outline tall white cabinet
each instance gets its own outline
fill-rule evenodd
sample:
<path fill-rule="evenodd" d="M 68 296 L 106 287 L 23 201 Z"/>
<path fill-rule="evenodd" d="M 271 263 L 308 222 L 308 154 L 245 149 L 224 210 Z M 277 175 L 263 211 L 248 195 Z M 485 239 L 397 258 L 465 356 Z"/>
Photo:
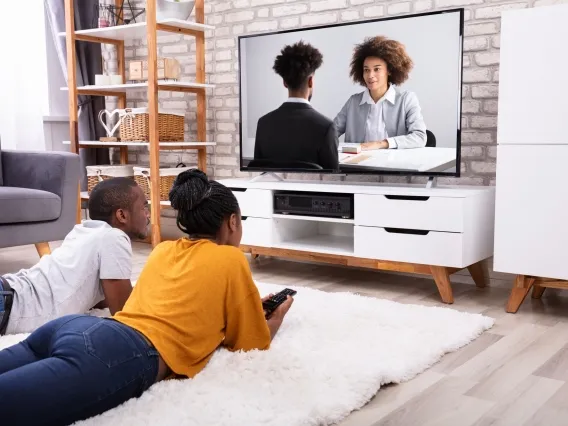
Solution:
<path fill-rule="evenodd" d="M 536 285 L 534 296 L 539 297 L 545 287 L 562 287 L 561 279 L 568 281 L 568 4 L 511 11 L 502 13 L 501 34 L 498 127 L 496 210 L 494 266 L 495 271 L 517 274 L 517 278 L 507 308 L 508 312 L 515 312 L 531 288 Z"/>

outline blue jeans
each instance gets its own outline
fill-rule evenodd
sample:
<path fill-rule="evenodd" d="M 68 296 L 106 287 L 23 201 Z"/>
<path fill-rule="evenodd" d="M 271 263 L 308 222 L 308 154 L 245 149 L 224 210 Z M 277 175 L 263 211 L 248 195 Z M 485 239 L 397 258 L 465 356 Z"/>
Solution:
<path fill-rule="evenodd" d="M 100 414 L 119 405 L 131 398 L 138 397 L 155 382 L 158 372 L 159 354 L 137 331 L 116 321 L 83 315 L 70 315 L 52 321 L 39 328 L 24 341 L 0 352 L 0 424 L 24 426 L 31 425 L 65 425 Z"/>

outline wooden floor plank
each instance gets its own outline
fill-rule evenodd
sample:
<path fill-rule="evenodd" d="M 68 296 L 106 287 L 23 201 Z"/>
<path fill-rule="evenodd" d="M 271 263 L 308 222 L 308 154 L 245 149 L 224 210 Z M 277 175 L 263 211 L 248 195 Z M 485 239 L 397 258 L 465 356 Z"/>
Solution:
<path fill-rule="evenodd" d="M 517 389 L 518 386 L 525 381 L 527 377 L 537 370 L 544 364 L 553 357 L 565 346 L 568 333 L 568 325 L 560 323 L 548 329 L 534 340 L 527 347 L 518 346 L 510 348 L 508 356 L 495 362 L 503 362 L 500 366 L 485 378 L 480 380 L 479 384 L 470 390 L 466 395 L 494 401 L 506 398 Z M 506 339 L 505 336 L 501 341 Z"/>
<path fill-rule="evenodd" d="M 502 426 L 521 425 L 530 420 L 543 404 L 544 404 L 563 386 L 564 382 L 530 375 L 519 383 L 506 395 L 499 398 L 496 406 L 483 416 L 475 426 L 480 426 L 490 424 L 493 426 Z"/>

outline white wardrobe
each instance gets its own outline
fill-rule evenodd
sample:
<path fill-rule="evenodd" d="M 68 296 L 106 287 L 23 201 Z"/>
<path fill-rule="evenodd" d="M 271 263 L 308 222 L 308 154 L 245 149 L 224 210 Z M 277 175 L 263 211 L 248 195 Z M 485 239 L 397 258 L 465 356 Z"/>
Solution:
<path fill-rule="evenodd" d="M 568 279 L 568 4 L 511 11 L 502 13 L 501 32 L 499 102 L 498 112 L 496 210 L 494 267 L 496 271 L 521 275 L 559 279 Z"/>

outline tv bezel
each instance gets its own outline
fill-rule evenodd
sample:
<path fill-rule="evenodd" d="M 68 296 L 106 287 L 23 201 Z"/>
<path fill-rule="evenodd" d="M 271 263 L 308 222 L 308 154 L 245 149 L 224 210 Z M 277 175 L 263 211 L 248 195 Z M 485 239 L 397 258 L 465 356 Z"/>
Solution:
<path fill-rule="evenodd" d="M 243 35 L 239 35 L 237 40 L 238 58 L 239 112 L 239 163 L 240 171 L 258 173 L 266 172 L 281 173 L 310 173 L 334 175 L 382 175 L 440 177 L 461 177 L 461 129 L 463 98 L 463 74 L 464 14 L 465 8 L 452 8 L 443 10 L 368 19 L 324 25 L 311 26 L 299 28 L 265 32 Z M 311 30 L 356 25 L 384 21 L 396 20 L 451 13 L 459 13 L 460 19 L 459 30 L 460 66 L 458 112 L 456 156 L 456 172 L 427 172 L 376 170 L 366 171 L 362 170 L 353 172 L 342 170 L 334 171 L 325 169 L 321 170 L 307 169 L 290 169 L 243 167 L 242 108 L 242 81 L 243 77 L 240 52 L 242 40 L 250 38 L 289 33 L 298 33 Z"/>

